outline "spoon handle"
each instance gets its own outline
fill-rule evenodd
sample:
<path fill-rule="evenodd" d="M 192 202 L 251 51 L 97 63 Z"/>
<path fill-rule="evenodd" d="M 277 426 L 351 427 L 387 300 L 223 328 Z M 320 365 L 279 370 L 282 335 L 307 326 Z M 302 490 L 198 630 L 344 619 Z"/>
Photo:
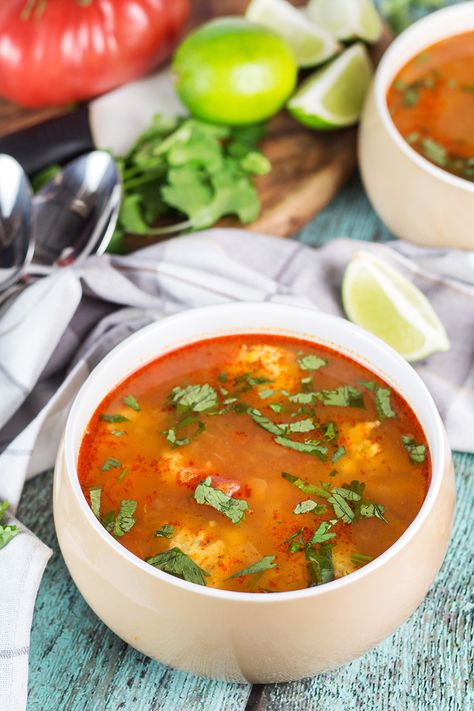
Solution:
<path fill-rule="evenodd" d="M 94 148 L 94 144 L 89 122 L 89 110 L 87 105 L 81 105 L 78 109 L 46 121 L 1 137 L 0 142 L 0 151 L 15 157 L 29 175 L 33 174 L 45 167 L 57 163 L 62 163 Z"/>

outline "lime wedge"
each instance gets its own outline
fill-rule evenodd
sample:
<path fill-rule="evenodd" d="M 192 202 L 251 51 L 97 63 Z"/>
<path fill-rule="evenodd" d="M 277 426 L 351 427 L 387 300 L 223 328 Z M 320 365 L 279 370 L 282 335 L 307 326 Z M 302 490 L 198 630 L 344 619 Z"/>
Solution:
<path fill-rule="evenodd" d="M 342 297 L 345 313 L 350 320 L 381 338 L 408 360 L 413 361 L 425 358 L 433 352 L 449 350 L 450 344 L 445 329 L 426 298 L 416 287 L 392 267 L 369 252 L 362 250 L 355 254 L 345 271 L 342 286 Z"/>
<path fill-rule="evenodd" d="M 365 46 L 361 42 L 352 46 L 328 65 L 312 74 L 301 86 L 287 104 L 288 111 L 299 121 L 312 128 L 323 130 L 330 130 L 355 124 L 359 119 L 373 72 L 372 65 Z"/>
<path fill-rule="evenodd" d="M 307 15 L 314 23 L 328 31 L 339 39 L 344 40 L 362 39 L 373 44 L 379 40 L 383 29 L 382 22 L 372 0 L 310 0 L 306 10 Z"/>
<path fill-rule="evenodd" d="M 265 26 L 275 31 L 285 38 L 292 50 L 298 66 L 303 67 L 315 66 L 325 61 L 336 53 L 341 48 L 333 35 L 323 28 L 316 26 L 304 13 L 293 6 L 285 0 L 251 0 L 246 12 L 246 18 L 252 22 Z"/>

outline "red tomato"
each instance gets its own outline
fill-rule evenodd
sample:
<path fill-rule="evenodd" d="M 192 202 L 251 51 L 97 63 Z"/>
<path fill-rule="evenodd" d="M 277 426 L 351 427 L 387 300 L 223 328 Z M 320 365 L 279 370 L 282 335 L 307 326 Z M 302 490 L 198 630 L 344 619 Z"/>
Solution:
<path fill-rule="evenodd" d="M 0 95 L 25 106 L 34 107 L 53 105 L 86 99 L 110 90 L 147 72 L 168 55 L 189 15 L 190 5 L 189 0 L 45 0 L 0 0 Z"/>

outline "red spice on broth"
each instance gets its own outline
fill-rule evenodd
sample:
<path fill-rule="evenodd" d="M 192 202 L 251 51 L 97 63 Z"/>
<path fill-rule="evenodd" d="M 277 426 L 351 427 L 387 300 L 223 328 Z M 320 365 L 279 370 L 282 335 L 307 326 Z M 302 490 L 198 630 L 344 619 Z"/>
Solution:
<path fill-rule="evenodd" d="M 207 339 L 167 354 L 135 372 L 100 403 L 84 434 L 78 458 L 78 474 L 83 493 L 100 523 L 128 550 L 158 569 L 193 583 L 227 590 L 260 593 L 290 591 L 323 584 L 350 574 L 388 549 L 412 523 L 425 499 L 432 466 L 426 437 L 411 408 L 398 393 L 368 369 L 336 351 L 307 341 L 278 336 L 245 335 Z"/>

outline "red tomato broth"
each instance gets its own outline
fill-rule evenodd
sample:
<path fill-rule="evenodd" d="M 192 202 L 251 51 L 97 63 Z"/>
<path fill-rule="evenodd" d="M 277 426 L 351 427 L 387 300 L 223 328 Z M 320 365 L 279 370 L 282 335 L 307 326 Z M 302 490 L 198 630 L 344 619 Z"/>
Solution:
<path fill-rule="evenodd" d="M 474 182 L 474 30 L 450 37 L 426 48 L 415 56 L 399 71 L 388 90 L 387 103 L 393 122 L 404 139 L 419 153 L 436 165 L 460 177 Z"/>
<path fill-rule="evenodd" d="M 383 381 L 361 365 L 336 351 L 305 341 L 276 336 L 245 335 L 212 339 L 192 344 L 161 357 L 132 374 L 101 402 L 85 431 L 78 458 L 79 480 L 88 503 L 91 487 L 101 486 L 101 517 L 112 511 L 117 512 L 123 499 L 137 501 L 134 526 L 117 540 L 142 560 L 177 546 L 207 573 L 206 585 L 223 589 L 248 592 L 276 592 L 306 588 L 311 583 L 304 551 L 290 553 L 288 538 L 302 528 L 304 541 L 309 540 L 322 521 L 337 520 L 330 530 L 336 533 L 331 551 L 336 579 L 358 568 L 350 556 L 353 552 L 374 558 L 389 548 L 413 521 L 426 495 L 432 465 L 425 436 L 412 410 L 399 394 L 391 390 L 391 406 L 397 416 L 379 422 L 372 392 L 357 384 L 359 380 L 372 381 L 385 388 Z M 300 378 L 313 377 L 312 390 L 332 389 L 342 385 L 355 385 L 363 394 L 365 408 L 312 405 L 318 422 L 334 422 L 339 431 L 337 444 L 329 445 L 328 461 L 276 444 L 273 435 L 256 424 L 248 412 L 200 416 L 207 428 L 187 444 L 173 449 L 163 433 L 176 423 L 176 412 L 168 397 L 175 386 L 206 384 L 232 392 L 236 388 L 233 378 L 245 373 L 274 380 L 272 384 L 255 385 L 238 396 L 275 423 L 299 421 L 309 415 L 273 412 L 269 403 L 282 403 L 294 413 L 301 405 L 290 404 L 281 392 L 262 400 L 258 393 L 270 388 L 301 392 Z M 317 486 L 326 481 L 331 489 L 356 480 L 366 484 L 363 499 L 383 504 L 388 524 L 377 518 L 360 518 L 350 523 L 340 522 L 325 499 L 307 495 L 281 476 L 285 471 Z M 210 476 L 212 487 L 248 502 L 249 510 L 237 525 L 214 507 L 194 501 L 195 486 Z M 229 576 L 272 554 L 278 567 L 259 573 L 226 580 Z M 427 447 L 423 464 L 412 463 L 400 437 L 407 434 Z M 301 352 L 327 359 L 329 363 L 314 372 L 300 369 L 297 361 Z M 328 507 L 324 514 L 293 514 L 295 505 L 310 498 Z M 130 421 L 111 424 L 100 419 L 104 413 L 125 415 Z M 171 538 L 156 538 L 154 532 L 166 523 L 175 528 Z M 287 436 L 302 443 L 309 438 L 320 439 L 320 431 Z M 131 393 L 139 403 L 139 412 L 123 405 L 123 399 Z M 100 468 L 110 456 L 120 462 L 120 466 L 103 472 Z M 337 446 L 345 446 L 346 452 L 334 465 L 330 459 Z M 110 434 L 114 429 L 128 433 L 119 437 Z M 229 379 L 222 383 L 217 377 L 224 371 Z"/>

